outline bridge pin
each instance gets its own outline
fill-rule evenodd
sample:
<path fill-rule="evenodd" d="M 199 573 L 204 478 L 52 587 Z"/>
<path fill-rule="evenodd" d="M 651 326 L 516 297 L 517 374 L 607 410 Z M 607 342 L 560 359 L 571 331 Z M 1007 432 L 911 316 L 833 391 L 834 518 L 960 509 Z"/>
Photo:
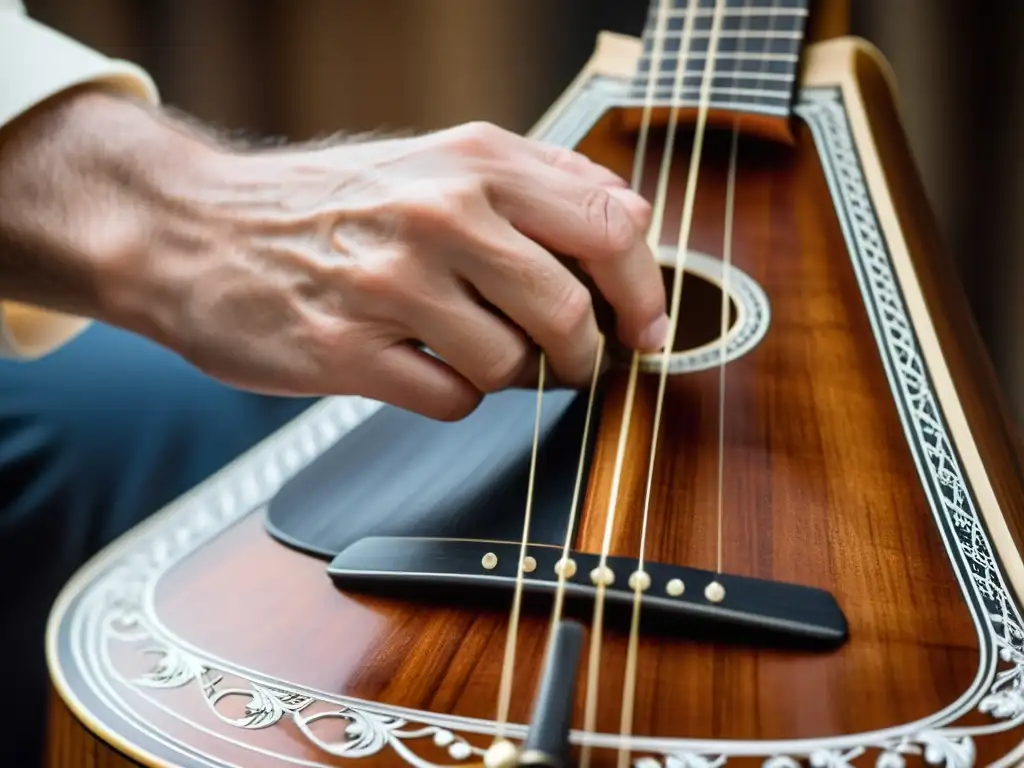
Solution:
<path fill-rule="evenodd" d="M 628 583 L 630 588 L 635 591 L 638 590 L 642 592 L 648 590 L 651 585 L 651 578 L 645 571 L 636 571 L 630 575 Z"/>
<path fill-rule="evenodd" d="M 705 592 L 705 597 L 711 602 L 718 603 L 725 599 L 725 587 L 715 580 L 707 585 Z"/>
<path fill-rule="evenodd" d="M 675 578 L 669 581 L 666 586 L 666 591 L 669 596 L 676 597 L 681 596 L 685 590 L 685 586 L 682 580 Z"/>
<path fill-rule="evenodd" d="M 554 569 L 557 576 L 564 576 L 565 579 L 571 579 L 576 573 L 577 568 L 575 560 L 563 558 L 558 561 Z"/>
<path fill-rule="evenodd" d="M 596 585 L 602 585 L 606 587 L 611 586 L 615 581 L 614 572 L 606 566 L 598 566 L 597 568 L 593 569 L 590 575 L 591 577 L 591 581 Z"/>

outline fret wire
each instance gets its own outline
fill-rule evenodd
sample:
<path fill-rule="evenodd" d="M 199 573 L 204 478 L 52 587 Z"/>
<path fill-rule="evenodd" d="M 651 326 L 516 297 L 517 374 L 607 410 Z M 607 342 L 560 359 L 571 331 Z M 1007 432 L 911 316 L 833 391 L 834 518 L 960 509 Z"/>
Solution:
<path fill-rule="evenodd" d="M 742 15 L 739 26 L 740 28 L 740 34 L 744 39 L 743 43 L 738 42 L 736 47 L 738 51 L 746 48 L 745 40 L 750 31 L 750 19 L 753 17 L 749 15 Z M 734 62 L 731 73 L 723 73 L 731 76 L 732 87 L 737 88 L 742 88 L 747 86 L 738 85 L 736 74 L 736 67 Z M 784 91 L 787 95 L 791 93 L 791 86 L 784 82 L 782 84 Z M 762 91 L 761 83 L 758 82 L 754 89 L 757 91 Z M 745 6 L 745 0 L 743 0 L 744 4 L 743 10 L 748 10 Z M 684 66 L 684 83 L 685 81 L 685 64 Z M 762 70 L 763 66 L 757 69 Z"/>
<path fill-rule="evenodd" d="M 720 50 L 716 50 L 716 57 L 726 58 L 737 53 L 755 54 L 760 56 L 781 54 L 796 57 L 802 48 L 801 41 L 762 40 L 748 37 L 734 41 L 719 41 Z M 663 51 L 661 58 L 670 59 L 679 57 L 680 42 L 672 40 L 664 43 L 661 47 Z M 703 56 L 707 54 L 707 44 L 700 41 L 690 40 L 690 48 L 687 52 L 690 57 Z M 641 55 L 645 58 L 651 58 L 651 51 L 644 51 Z"/>
<path fill-rule="evenodd" d="M 787 19 L 806 19 L 809 15 L 807 8 L 790 8 L 776 7 L 774 11 L 770 7 L 760 6 L 762 7 L 744 6 L 746 7 L 729 9 L 723 12 L 722 22 L 751 17 L 774 16 Z M 714 18 L 714 10 L 709 8 L 703 8 L 694 13 L 690 10 L 685 8 L 677 8 L 663 11 L 662 15 L 665 20 L 675 21 L 681 18 L 694 18 L 696 24 L 706 20 L 709 24 Z M 648 15 L 648 25 L 655 26 L 651 22 L 657 19 L 658 13 L 653 9 Z"/>
<path fill-rule="evenodd" d="M 763 38 L 802 40 L 805 34 L 806 18 L 806 8 L 779 8 L 777 1 L 770 7 L 751 7 L 745 3 L 743 7 L 726 10 L 722 23 L 721 36 L 732 43 L 736 36 L 752 40 Z M 694 26 L 693 37 L 703 41 L 710 37 L 710 30 L 714 9 L 705 7 L 695 14 L 680 8 L 678 13 L 671 11 L 664 12 L 669 15 L 656 39 L 674 41 L 682 36 L 687 18 L 692 20 Z M 643 33 L 644 47 L 649 50 L 655 40 L 658 25 L 653 23 L 657 17 L 651 17 Z"/>
<path fill-rule="evenodd" d="M 770 47 L 777 50 L 761 52 L 796 53 L 802 46 L 802 38 L 766 37 L 746 35 L 737 37 L 720 40 L 720 45 L 727 46 L 722 49 L 722 53 L 732 53 L 738 51 L 747 51 Z M 673 55 L 679 52 L 681 41 L 680 37 L 661 37 L 659 48 L 667 54 Z M 697 47 L 691 49 L 691 53 L 707 53 L 709 40 L 695 36 L 691 41 L 692 45 Z M 654 41 L 649 39 L 644 45 L 643 54 L 650 55 Z"/>
<path fill-rule="evenodd" d="M 722 12 L 723 19 L 762 15 L 767 16 L 772 15 L 771 9 L 762 7 L 745 7 L 741 8 L 727 9 Z M 715 10 L 702 8 L 692 12 L 684 8 L 668 9 L 662 13 L 666 19 L 685 17 L 691 15 L 703 18 L 713 18 Z M 783 17 L 808 17 L 808 8 L 779 8 L 777 15 Z M 653 10 L 648 16 L 653 19 L 657 17 L 657 12 Z"/>
<path fill-rule="evenodd" d="M 727 0 L 727 4 L 718 34 L 719 44 L 714 56 L 715 64 L 711 78 L 709 98 L 714 109 L 784 116 L 788 113 L 796 82 L 796 66 L 803 43 L 808 12 L 806 0 L 793 3 L 782 0 Z M 699 0 L 697 11 L 685 8 L 690 0 L 668 0 L 669 9 L 662 11 L 667 22 L 659 29 L 650 22 L 643 35 L 641 55 L 637 73 L 627 92 L 631 104 L 646 97 L 650 76 L 654 76 L 653 101 L 657 106 L 696 108 L 699 103 L 711 33 L 710 27 L 715 15 L 714 0 Z M 686 19 L 692 20 L 689 50 L 680 52 Z M 656 73 L 651 72 L 656 43 L 659 49 L 660 65 Z M 680 65 L 684 68 L 681 87 L 677 90 L 677 70 Z M 651 21 L 656 21 L 657 7 L 652 4 Z"/>
<path fill-rule="evenodd" d="M 774 8 L 775 12 L 790 11 L 807 15 L 809 6 L 808 0 L 779 0 L 773 4 L 772 0 L 761 0 L 759 5 L 758 0 L 748 3 L 743 0 L 733 0 L 733 4 L 729 4 L 728 0 L 726 6 L 722 11 L 723 17 L 736 14 L 741 14 L 745 11 L 770 11 Z M 676 0 L 673 2 L 663 3 L 662 13 L 667 15 L 680 12 L 691 13 L 688 0 Z M 715 0 L 702 0 L 698 5 L 695 15 L 702 16 L 711 16 L 715 14 Z M 658 10 L 658 5 L 652 1 L 648 10 L 649 15 L 656 14 Z"/>
<path fill-rule="evenodd" d="M 728 59 L 738 61 L 755 61 L 759 62 L 766 61 L 785 62 L 796 63 L 799 58 L 797 54 L 783 53 L 761 53 L 750 51 L 736 51 L 723 54 L 716 52 L 715 59 Z M 684 57 L 688 63 L 703 62 L 707 55 L 692 55 Z M 663 71 L 667 62 L 678 60 L 678 55 L 660 57 Z M 650 65 L 650 57 L 645 54 L 641 57 L 640 65 Z M 675 70 L 674 64 L 671 71 Z"/>
<path fill-rule="evenodd" d="M 749 30 L 742 32 L 738 30 L 730 31 L 723 30 L 718 33 L 720 37 L 728 39 L 747 38 L 752 40 L 771 39 L 783 39 L 802 40 L 805 32 L 798 30 L 779 30 L 775 31 L 755 30 Z M 660 35 L 651 34 L 646 38 L 652 41 L 656 40 L 669 41 L 681 39 L 683 30 L 666 30 L 666 34 Z M 695 31 L 691 32 L 692 39 L 710 39 L 711 31 Z"/>
<path fill-rule="evenodd" d="M 748 67 L 738 68 L 734 67 L 726 69 L 719 69 L 714 77 L 713 83 L 722 79 L 731 83 L 742 80 L 759 79 L 757 74 L 760 70 L 756 67 Z M 796 67 L 791 65 L 787 65 L 778 69 L 771 74 L 777 75 L 770 81 L 765 81 L 765 85 L 771 89 L 790 88 L 796 81 Z M 634 76 L 636 80 L 646 82 L 654 76 L 659 86 L 670 84 L 675 80 L 674 70 L 662 69 L 653 74 L 648 68 L 642 71 L 638 71 Z M 700 81 L 701 73 L 699 69 L 691 66 L 687 70 L 683 78 L 684 84 L 690 85 Z"/>
<path fill-rule="evenodd" d="M 712 87 L 752 87 L 747 85 L 740 86 L 739 83 L 763 83 L 763 87 L 769 91 L 777 92 L 791 89 L 796 81 L 796 77 L 781 77 L 768 81 L 763 81 L 755 72 L 719 72 L 712 80 Z M 676 84 L 674 76 L 664 74 L 654 78 L 654 88 L 668 88 Z M 683 88 L 697 88 L 702 81 L 700 75 L 687 75 L 683 80 Z M 650 82 L 650 78 L 644 77 L 636 77 L 633 82 L 634 86 Z"/>
<path fill-rule="evenodd" d="M 785 116 L 790 110 L 789 104 L 776 101 L 768 103 L 760 102 L 753 100 L 738 100 L 721 97 L 712 99 L 709 103 L 710 107 L 717 110 Z M 648 103 L 655 107 L 666 108 L 696 109 L 700 103 L 699 99 L 689 99 L 675 100 L 668 97 L 661 99 L 651 99 Z M 624 107 L 641 106 L 645 105 L 645 98 L 641 96 L 633 96 L 616 100 L 616 105 Z"/>
<path fill-rule="evenodd" d="M 794 73 L 760 73 L 755 70 L 743 70 L 739 69 L 727 70 L 718 69 L 712 79 L 712 83 L 718 80 L 727 80 L 731 82 L 738 80 L 765 81 L 769 83 L 776 83 L 784 87 L 789 87 L 795 80 Z M 673 85 L 676 78 L 676 74 L 664 72 L 653 78 L 656 87 Z M 689 81 L 698 86 L 702 79 L 702 74 L 698 71 L 693 72 L 685 74 L 682 78 L 684 86 L 689 86 Z M 643 77 L 642 82 L 648 82 L 651 78 Z"/>
<path fill-rule="evenodd" d="M 772 13 L 767 25 L 769 26 L 768 32 L 770 32 L 772 27 L 776 22 L 779 17 L 775 10 L 775 0 L 772 0 Z M 767 52 L 768 42 L 768 34 L 763 34 L 761 35 L 763 42 L 762 49 L 762 53 Z"/>
<path fill-rule="evenodd" d="M 738 36 L 748 36 L 752 38 L 767 37 L 775 39 L 796 39 L 803 40 L 806 32 L 804 24 L 797 24 L 763 17 L 739 20 L 736 25 L 719 29 L 725 40 L 731 41 Z M 684 34 L 685 23 L 681 22 L 677 24 L 665 24 L 659 32 L 652 30 L 645 31 L 643 39 L 648 48 L 654 40 L 676 40 Z M 710 29 L 697 26 L 692 33 L 696 39 L 705 40 L 710 39 Z"/>
<path fill-rule="evenodd" d="M 713 93 L 734 96 L 750 96 L 772 100 L 784 100 L 788 101 L 791 97 L 790 91 L 782 92 L 776 92 L 766 91 L 756 88 L 740 88 L 719 86 L 711 89 Z M 687 94 L 700 94 L 700 86 L 682 88 L 674 92 L 681 94 L 683 98 L 687 98 Z M 670 88 L 663 92 L 668 96 L 672 96 L 673 90 Z M 657 88 L 655 92 L 657 95 Z"/>

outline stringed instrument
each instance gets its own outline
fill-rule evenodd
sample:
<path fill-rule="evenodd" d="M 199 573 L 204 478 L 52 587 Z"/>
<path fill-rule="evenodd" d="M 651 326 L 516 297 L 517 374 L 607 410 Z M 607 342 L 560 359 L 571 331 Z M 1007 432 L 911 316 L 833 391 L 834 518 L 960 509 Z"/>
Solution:
<path fill-rule="evenodd" d="M 675 336 L 665 354 L 637 355 L 608 347 L 611 364 L 588 388 L 506 391 L 491 396 L 466 420 L 444 424 L 354 397 L 325 400 L 101 553 L 69 583 L 52 612 L 46 648 L 54 686 L 50 766 L 151 766 L 635 766 L 639 768 L 1012 766 L 1024 760 L 1024 560 L 1024 475 L 1015 435 L 951 264 L 945 256 L 903 131 L 892 74 L 875 48 L 842 32 L 844 4 L 795 0 L 654 0 L 643 40 L 603 33 L 587 66 L 535 127 L 534 137 L 580 151 L 630 180 L 653 204 L 651 240 L 664 271 Z"/>

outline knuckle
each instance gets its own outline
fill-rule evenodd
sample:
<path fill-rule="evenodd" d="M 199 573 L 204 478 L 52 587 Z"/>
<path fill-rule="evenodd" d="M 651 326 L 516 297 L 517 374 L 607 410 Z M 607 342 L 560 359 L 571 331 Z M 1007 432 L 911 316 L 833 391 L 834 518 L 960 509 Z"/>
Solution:
<path fill-rule="evenodd" d="M 473 174 L 466 174 L 450 181 L 434 185 L 432 189 L 418 196 L 406 204 L 404 211 L 404 218 L 409 225 L 448 229 L 464 226 L 481 211 L 481 206 L 487 203 L 488 198 L 486 186 L 481 178 Z"/>
<path fill-rule="evenodd" d="M 454 143 L 461 151 L 484 156 L 493 154 L 505 137 L 505 132 L 494 124 L 484 121 L 471 121 L 453 130 L 452 136 Z"/>
<path fill-rule="evenodd" d="M 559 337 L 566 338 L 577 336 L 590 320 L 593 312 L 592 298 L 588 290 L 580 284 L 576 283 L 566 289 L 555 307 L 551 317 L 551 326 L 553 330 Z"/>
<path fill-rule="evenodd" d="M 453 210 L 460 214 L 476 209 L 481 203 L 487 199 L 486 185 L 480 177 L 474 174 L 468 174 L 450 182 L 441 189 L 441 199 L 444 203 L 445 210 Z"/>
<path fill-rule="evenodd" d="M 314 362 L 315 370 L 321 374 L 335 374 L 339 368 L 347 369 L 357 352 L 353 344 L 353 324 L 345 318 L 318 312 L 305 314 L 304 327 L 296 346 L 304 349 L 309 359 Z"/>
<path fill-rule="evenodd" d="M 405 265 L 406 260 L 398 253 L 385 254 L 381 252 L 376 258 L 351 262 L 345 266 L 344 277 L 354 302 L 361 314 L 370 317 L 385 317 L 393 315 L 397 306 L 403 300 L 408 279 L 408 270 Z"/>
<path fill-rule="evenodd" d="M 631 248 L 637 236 L 637 231 L 631 218 L 621 203 L 605 188 L 595 188 L 587 196 L 584 203 L 584 209 L 587 222 L 601 233 L 606 255 L 618 255 Z"/>
<path fill-rule="evenodd" d="M 551 145 L 545 145 L 542 153 L 544 165 L 545 164 L 562 169 L 567 169 L 573 167 L 577 164 L 577 157 L 575 153 L 562 147 Z"/>

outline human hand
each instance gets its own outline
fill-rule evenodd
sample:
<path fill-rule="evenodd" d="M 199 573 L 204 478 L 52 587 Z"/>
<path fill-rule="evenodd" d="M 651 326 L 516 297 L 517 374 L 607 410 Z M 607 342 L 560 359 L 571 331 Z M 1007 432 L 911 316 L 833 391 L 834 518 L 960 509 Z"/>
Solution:
<path fill-rule="evenodd" d="M 598 332 L 591 292 L 554 253 L 577 261 L 616 313 L 618 338 L 630 348 L 659 349 L 667 329 L 664 289 L 659 269 L 644 242 L 650 208 L 616 176 L 581 156 L 483 124 L 470 124 L 423 136 L 339 144 L 319 148 L 287 147 L 265 151 L 235 151 L 201 139 L 164 120 L 162 129 L 174 132 L 173 153 L 159 142 L 133 142 L 133 162 L 143 166 L 127 183 L 139 186 L 132 210 L 146 209 L 129 230 L 131 237 L 103 255 L 96 315 L 164 342 L 212 376 L 250 390 L 291 395 L 359 394 L 440 419 L 457 419 L 471 412 L 484 394 L 535 380 L 538 348 L 544 350 L 553 378 L 568 386 L 587 385 L 593 373 Z M 107 212 L 106 220 L 124 221 L 125 209 Z M 408 342 L 421 341 L 436 358 Z M 147 154 L 163 146 L 161 157 Z"/>
<path fill-rule="evenodd" d="M 664 289 L 659 270 L 644 241 L 650 208 L 622 180 L 578 154 L 549 147 L 487 125 L 471 124 L 425 136 L 251 156 L 223 175 L 228 182 L 202 194 L 207 215 L 224 229 L 204 260 L 194 260 L 198 274 L 180 294 L 189 297 L 180 326 L 185 354 L 214 375 L 250 388 L 289 393 L 358 393 L 441 419 L 458 418 L 472 410 L 482 395 L 536 378 L 537 348 L 544 349 L 553 376 L 564 385 L 586 385 L 593 372 L 598 333 L 591 293 L 553 253 L 576 258 L 615 310 L 620 341 L 632 347 L 658 349 L 667 329 Z M 422 341 L 440 360 L 408 344 L 408 340 Z"/>

